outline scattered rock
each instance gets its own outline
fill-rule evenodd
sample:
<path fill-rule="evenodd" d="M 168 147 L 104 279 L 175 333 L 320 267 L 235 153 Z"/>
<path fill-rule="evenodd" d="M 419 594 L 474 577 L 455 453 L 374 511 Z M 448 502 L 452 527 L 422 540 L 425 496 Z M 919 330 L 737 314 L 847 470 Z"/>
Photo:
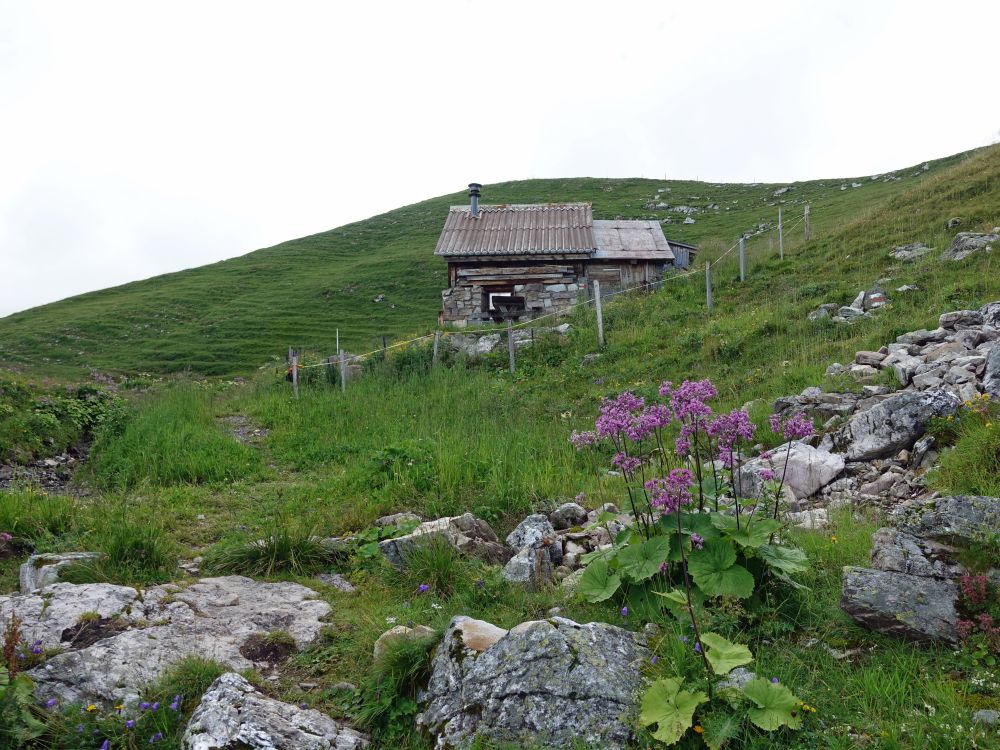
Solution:
<path fill-rule="evenodd" d="M 844 454 L 847 460 L 856 461 L 888 457 L 903 449 L 909 449 L 925 432 L 930 419 L 935 416 L 944 416 L 956 412 L 961 402 L 955 395 L 944 390 L 931 390 L 923 392 L 907 391 L 898 393 L 868 409 L 851 417 L 849 421 L 832 435 L 835 449 Z"/>
<path fill-rule="evenodd" d="M 503 577 L 509 581 L 522 585 L 530 591 L 537 591 L 553 580 L 553 561 L 551 557 L 549 547 L 540 543 L 533 546 L 525 546 L 508 561 L 502 571 Z"/>
<path fill-rule="evenodd" d="M 897 260 L 905 262 L 911 262 L 933 251 L 933 248 L 927 247 L 922 242 L 918 242 L 896 247 L 890 252 L 890 256 Z"/>
<path fill-rule="evenodd" d="M 584 356 L 581 361 L 581 365 L 584 367 L 590 366 L 597 362 L 602 356 L 600 353 L 591 353 Z"/>
<path fill-rule="evenodd" d="M 340 574 L 332 572 L 316 574 L 315 578 L 322 583 L 329 585 L 345 593 L 353 593 L 358 589 Z"/>
<path fill-rule="evenodd" d="M 751 681 L 757 678 L 756 673 L 743 667 L 737 667 L 729 672 L 724 679 L 715 684 L 716 690 L 721 691 L 728 689 L 734 689 L 740 691 Z"/>
<path fill-rule="evenodd" d="M 379 527 L 398 527 L 411 524 L 421 524 L 423 519 L 417 514 L 410 512 L 401 512 L 380 517 L 376 519 L 375 525 Z"/>
<path fill-rule="evenodd" d="M 513 549 L 518 550 L 528 545 L 538 544 L 544 539 L 553 537 L 555 533 L 553 526 L 546 515 L 538 513 L 527 516 L 506 538 L 507 545 Z"/>
<path fill-rule="evenodd" d="M 947 221 L 946 228 L 951 229 L 961 225 L 962 221 L 961 217 L 952 217 Z"/>
<path fill-rule="evenodd" d="M 240 674 L 226 673 L 218 678 L 204 695 L 191 717 L 182 739 L 182 747 L 186 750 L 353 750 L 367 747 L 369 742 L 366 736 L 342 725 L 317 710 L 303 708 L 268 698 L 258 692 Z"/>
<path fill-rule="evenodd" d="M 100 553 L 88 552 L 70 552 L 57 554 L 39 554 L 31 555 L 27 561 L 20 566 L 19 577 L 20 591 L 25 594 L 30 594 L 59 581 L 59 570 L 76 563 L 94 561 L 100 557 Z"/>
<path fill-rule="evenodd" d="M 989 726 L 995 726 L 1000 720 L 1000 711 L 988 709 L 982 709 L 975 712 L 972 717 L 972 722 L 975 724 L 979 724 Z"/>
<path fill-rule="evenodd" d="M 581 506 L 574 502 L 568 502 L 561 505 L 549 514 L 548 518 L 553 528 L 557 530 L 563 530 L 586 523 L 587 519 L 587 511 Z"/>
<path fill-rule="evenodd" d="M 468 648 L 462 634 L 464 617 L 454 618 L 433 659 L 432 674 L 416 725 L 436 737 L 436 747 L 468 748 L 478 736 L 489 741 L 543 748 L 566 748 L 578 743 L 607 750 L 624 749 L 632 738 L 629 715 L 635 710 L 642 680 L 638 665 L 649 657 L 643 636 L 603 623 L 581 624 L 562 618 L 522 623 L 482 650 Z"/>
<path fill-rule="evenodd" d="M 953 581 L 856 567 L 845 567 L 841 607 L 860 624 L 883 633 L 918 641 L 942 640 L 953 643 L 958 641 L 956 628 L 957 614 L 955 607 L 958 589 Z"/>
<path fill-rule="evenodd" d="M 791 489 L 797 499 L 809 497 L 831 482 L 844 470 L 845 462 L 842 456 L 812 447 L 803 443 L 794 442 L 785 444 L 770 451 L 772 458 L 768 460 L 759 458 L 752 459 L 745 464 L 739 474 L 739 491 L 745 496 L 758 496 L 763 486 L 759 476 L 761 469 L 770 467 L 779 478 L 784 476 L 784 484 Z"/>
<path fill-rule="evenodd" d="M 502 545 L 494 532 L 487 522 L 477 518 L 470 513 L 459 516 L 442 518 L 423 523 L 409 534 L 380 542 L 379 546 L 389 562 L 397 568 L 405 567 L 405 558 L 408 552 L 418 544 L 427 543 L 434 539 L 442 540 L 450 544 L 463 554 L 478 557 L 495 564 L 507 562 L 512 552 Z"/>
<path fill-rule="evenodd" d="M 412 628 L 404 625 L 396 625 L 385 632 L 374 642 L 373 657 L 376 662 L 380 660 L 391 643 L 402 640 L 429 640 L 437 638 L 437 632 L 428 626 L 420 625 Z"/>
<path fill-rule="evenodd" d="M 993 251 L 993 243 L 1000 241 L 1000 235 L 983 233 L 959 232 L 954 238 L 950 247 L 940 256 L 944 260 L 958 261 L 979 252 L 989 253 Z"/>

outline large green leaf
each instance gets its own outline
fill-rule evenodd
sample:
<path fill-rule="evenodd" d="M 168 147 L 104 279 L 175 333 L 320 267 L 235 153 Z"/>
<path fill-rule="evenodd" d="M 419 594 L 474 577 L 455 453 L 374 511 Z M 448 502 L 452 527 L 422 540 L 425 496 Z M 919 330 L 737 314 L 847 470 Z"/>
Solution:
<path fill-rule="evenodd" d="M 800 728 L 801 720 L 799 714 L 801 702 L 784 685 L 772 683 L 762 678 L 757 678 L 747 683 L 743 689 L 743 694 L 755 704 L 757 708 L 751 708 L 748 713 L 749 717 L 754 724 L 764 730 L 773 731 L 785 725 L 793 729 Z"/>
<path fill-rule="evenodd" d="M 688 566 L 688 570 L 698 587 L 708 596 L 733 596 L 745 599 L 751 595 L 755 584 L 752 574 L 745 567 L 735 564 L 736 553 L 732 543 L 727 540 L 712 540 L 705 543 L 703 548 L 692 552 Z"/>
<path fill-rule="evenodd" d="M 710 540 L 720 538 L 720 532 L 713 522 L 712 518 L 722 515 L 717 513 L 681 513 L 681 519 L 682 529 L 685 534 L 696 533 L 705 540 Z M 673 525 L 674 529 L 676 529 L 676 524 Z"/>
<path fill-rule="evenodd" d="M 668 558 L 670 554 L 670 539 L 665 536 L 655 536 L 640 544 L 633 543 L 621 551 L 618 556 L 618 560 L 621 571 L 625 573 L 633 580 L 639 582 L 650 578 L 660 571 L 660 567 Z"/>
<path fill-rule="evenodd" d="M 701 721 L 704 731 L 702 738 L 706 745 L 712 750 L 721 750 L 728 742 L 739 734 L 741 726 L 741 718 L 736 714 L 725 712 L 720 712 L 706 717 Z"/>
<path fill-rule="evenodd" d="M 700 638 L 702 645 L 706 647 L 705 655 L 716 674 L 724 675 L 733 669 L 753 661 L 753 657 L 748 647 L 740 644 L 735 644 L 718 634 L 709 632 L 702 634 Z"/>
<path fill-rule="evenodd" d="M 607 561 L 603 559 L 596 559 L 588 565 L 578 584 L 577 589 L 578 594 L 591 602 L 599 602 L 609 599 L 617 591 L 621 584 L 621 579 L 619 575 L 610 572 Z"/>
<path fill-rule="evenodd" d="M 772 569 L 776 569 L 788 574 L 792 574 L 804 572 L 808 569 L 808 559 L 804 551 L 798 548 L 772 545 L 763 545 L 758 550 L 759 555 Z"/>
<path fill-rule="evenodd" d="M 782 527 L 782 523 L 773 519 L 758 519 L 749 524 L 745 519 L 740 522 L 740 527 L 737 531 L 734 524 L 733 529 L 728 529 L 723 533 L 742 547 L 756 548 L 767 543 L 772 534 Z"/>
<path fill-rule="evenodd" d="M 688 603 L 686 594 L 683 590 L 675 589 L 668 592 L 653 592 L 673 603 L 686 607 Z"/>
<path fill-rule="evenodd" d="M 648 689 L 643 697 L 640 714 L 640 724 L 648 727 L 656 723 L 657 727 L 652 736 L 668 745 L 678 741 L 692 725 L 694 712 L 698 705 L 708 700 L 708 696 L 701 691 L 692 692 L 681 690 L 681 681 L 670 678 L 656 680 Z"/>

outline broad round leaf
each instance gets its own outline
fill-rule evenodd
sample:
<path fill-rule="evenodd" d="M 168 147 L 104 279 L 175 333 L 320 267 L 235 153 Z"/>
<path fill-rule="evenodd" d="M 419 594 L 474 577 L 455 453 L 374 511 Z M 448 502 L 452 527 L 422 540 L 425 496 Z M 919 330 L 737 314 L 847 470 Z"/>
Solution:
<path fill-rule="evenodd" d="M 698 705 L 708 700 L 708 696 L 701 691 L 691 692 L 680 689 L 681 681 L 669 678 L 654 681 L 643 697 L 640 714 L 640 723 L 644 726 L 658 725 L 653 734 L 655 738 L 667 744 L 671 744 L 679 740 L 692 725 L 694 712 Z"/>
<path fill-rule="evenodd" d="M 715 674 L 724 675 L 735 668 L 753 662 L 753 657 L 748 647 L 740 644 L 734 644 L 716 633 L 703 633 L 700 638 L 702 645 L 706 647 L 705 655 Z"/>
<path fill-rule="evenodd" d="M 632 544 L 619 553 L 618 560 L 621 570 L 633 580 L 639 582 L 650 578 L 659 572 L 661 565 L 668 559 L 671 550 L 670 539 L 664 536 L 655 536 L 649 540 L 640 544 Z"/>
<path fill-rule="evenodd" d="M 788 574 L 792 574 L 804 572 L 808 569 L 808 559 L 804 551 L 798 548 L 772 545 L 763 545 L 758 549 L 758 553 L 768 566 Z"/>
<path fill-rule="evenodd" d="M 732 542 L 725 540 L 714 540 L 705 542 L 703 549 L 692 552 L 688 567 L 689 572 L 697 585 L 707 596 L 733 596 L 745 599 L 751 595 L 755 584 L 753 576 L 746 568 L 735 564 L 736 554 Z"/>
<path fill-rule="evenodd" d="M 801 727 L 801 719 L 798 713 L 801 703 L 785 685 L 771 683 L 761 678 L 757 678 L 747 683 L 743 689 L 743 694 L 755 704 L 757 708 L 751 708 L 748 713 L 749 717 L 754 724 L 762 729 L 773 731 L 785 725 L 793 729 Z"/>
<path fill-rule="evenodd" d="M 578 594 L 591 602 L 600 602 L 608 599 L 617 591 L 621 584 L 621 578 L 616 574 L 610 573 L 607 561 L 602 559 L 597 559 L 588 565 L 578 584 L 577 589 Z"/>

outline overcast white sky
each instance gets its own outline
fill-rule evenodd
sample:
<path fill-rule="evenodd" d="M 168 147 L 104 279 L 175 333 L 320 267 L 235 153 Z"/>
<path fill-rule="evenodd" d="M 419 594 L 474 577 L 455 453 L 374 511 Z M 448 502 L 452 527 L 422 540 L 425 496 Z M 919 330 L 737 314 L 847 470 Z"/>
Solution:
<path fill-rule="evenodd" d="M 994 142 L 1000 137 L 1000 65 L 995 40 L 1000 2 L 839 1 L 833 2 L 514 2 L 187 2 L 32 2 L 0 0 L 0 315 L 98 288 L 209 263 L 462 188 L 470 181 L 489 182 L 536 177 L 635 176 L 737 181 L 780 181 L 877 173 Z"/>

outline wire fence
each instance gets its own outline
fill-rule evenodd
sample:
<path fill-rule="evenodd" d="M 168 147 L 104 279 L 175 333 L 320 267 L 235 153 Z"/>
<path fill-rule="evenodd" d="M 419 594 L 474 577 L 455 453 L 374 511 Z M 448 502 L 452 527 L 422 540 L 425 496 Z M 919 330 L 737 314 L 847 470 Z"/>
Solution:
<path fill-rule="evenodd" d="M 592 296 L 548 313 L 515 323 L 508 319 L 506 329 L 499 327 L 473 329 L 461 328 L 440 328 L 431 333 L 390 344 L 384 342 L 383 346 L 358 354 L 348 354 L 342 350 L 320 362 L 312 364 L 299 364 L 297 351 L 290 350 L 289 378 L 297 396 L 298 392 L 298 371 L 320 367 L 331 368 L 339 359 L 341 388 L 345 388 L 347 379 L 346 366 L 360 364 L 372 356 L 384 355 L 393 350 L 433 340 L 434 344 L 434 359 L 436 363 L 440 341 L 447 336 L 507 333 L 512 372 L 514 367 L 513 331 L 537 327 L 539 322 L 568 315 L 577 309 L 593 305 L 598 307 L 599 329 L 599 343 L 603 346 L 603 332 L 600 322 L 600 301 L 612 299 L 621 295 L 662 288 L 671 282 L 704 273 L 706 277 L 706 308 L 712 310 L 712 271 L 739 248 L 742 279 L 747 242 L 778 232 L 782 242 L 793 230 L 805 225 L 804 241 L 809 239 L 809 206 L 807 203 L 802 214 L 788 226 L 780 222 L 762 231 L 751 234 L 745 234 L 712 261 L 707 262 L 704 269 L 692 269 L 682 273 L 675 273 L 657 280 L 604 293 L 598 292 Z"/>

